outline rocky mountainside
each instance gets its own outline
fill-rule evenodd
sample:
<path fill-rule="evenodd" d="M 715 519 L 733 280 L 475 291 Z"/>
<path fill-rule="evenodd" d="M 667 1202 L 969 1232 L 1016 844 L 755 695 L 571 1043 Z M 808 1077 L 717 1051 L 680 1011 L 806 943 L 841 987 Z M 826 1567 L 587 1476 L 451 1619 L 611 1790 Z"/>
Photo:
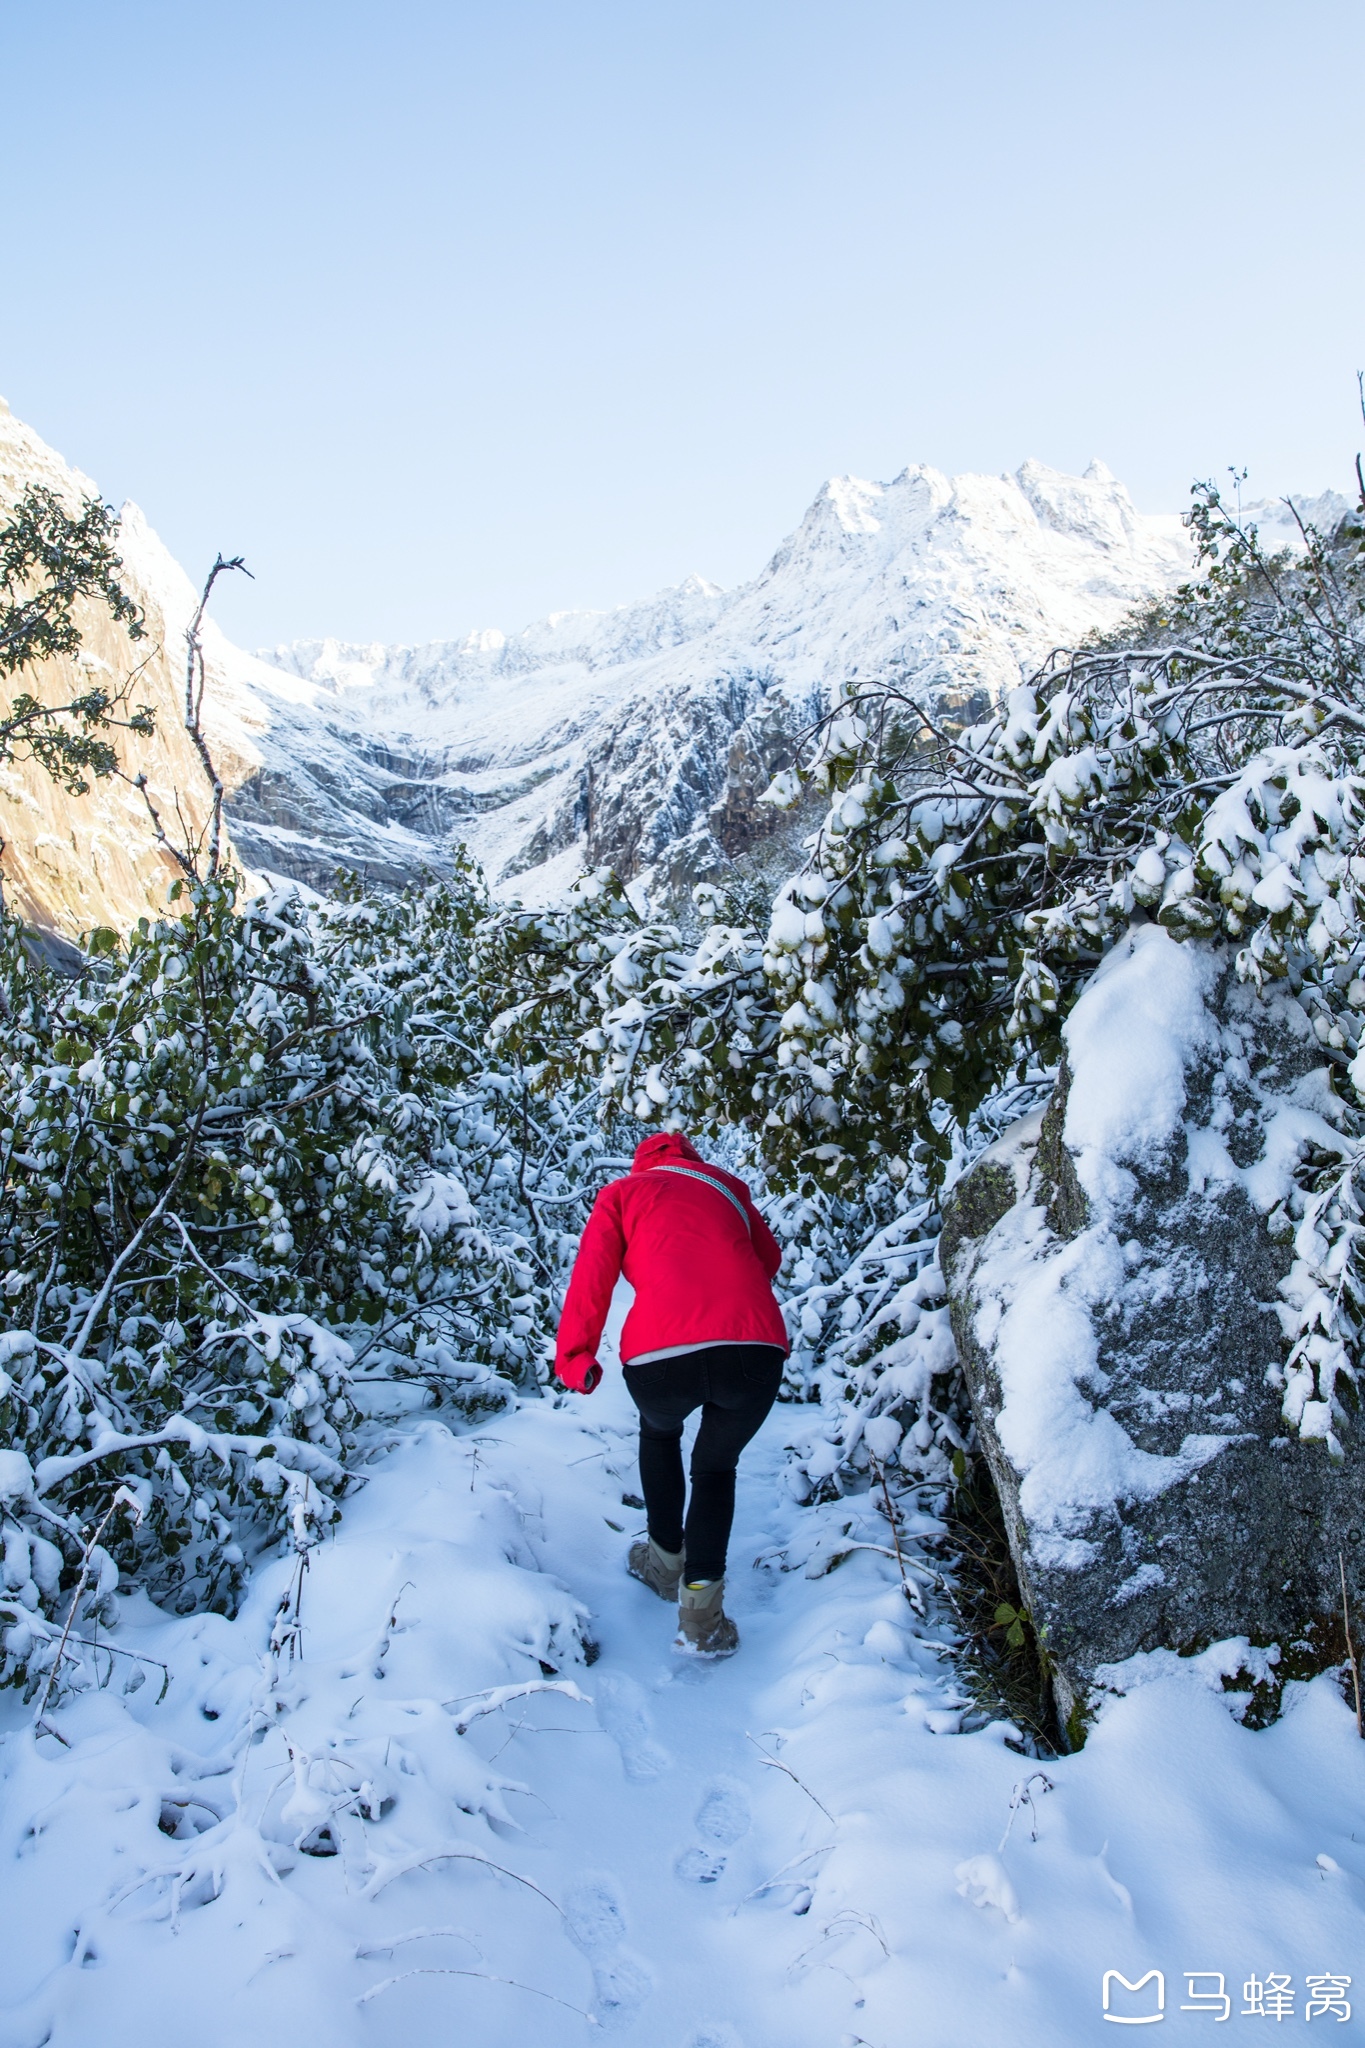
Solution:
<path fill-rule="evenodd" d="M 300 642 L 263 656 L 309 700 L 275 704 L 259 735 L 263 765 L 233 799 L 238 841 L 260 865 L 317 878 L 340 854 L 383 876 L 404 871 L 419 840 L 436 861 L 452 836 L 469 842 L 498 886 L 543 901 L 586 865 L 608 863 L 667 892 L 749 854 L 780 821 L 756 802 L 798 734 L 845 680 L 899 669 L 942 702 L 965 706 L 1009 684 L 1057 643 L 1112 623 L 1137 600 L 1178 580 L 1189 568 L 1188 541 L 1177 517 L 1144 517 L 1101 464 L 1074 479 L 1029 462 L 1014 477 L 948 476 L 918 465 L 886 485 L 846 477 L 829 482 L 756 580 L 726 592 L 696 577 L 647 601 L 607 613 L 560 613 L 511 637 L 494 631 L 411 649 Z"/>
<path fill-rule="evenodd" d="M 23 676 L 21 685 L 50 704 L 65 703 L 95 680 L 111 687 L 133 677 L 132 701 L 154 709 L 156 737 L 117 736 L 124 778 L 97 782 L 85 797 L 71 797 L 32 762 L 0 765 L 0 872 L 8 905 L 39 928 L 75 936 L 98 924 L 124 925 L 164 908 L 175 865 L 155 839 L 144 798 L 132 780 L 145 773 L 151 798 L 168 821 L 180 811 L 190 834 L 200 829 L 211 798 L 201 766 L 183 729 L 184 673 L 183 634 L 195 601 L 182 574 L 150 581 L 134 563 L 156 545 L 132 507 L 125 522 L 126 586 L 146 612 L 147 637 L 135 643 L 103 606 L 87 602 L 76 609 L 84 647 L 78 659 L 58 658 Z M 98 488 L 89 478 L 70 468 L 0 402 L 0 509 L 14 503 L 31 484 L 51 489 L 72 511 Z M 242 769 L 228 747 L 229 765 Z"/>
<path fill-rule="evenodd" d="M 1113 623 L 1136 601 L 1178 580 L 1190 567 L 1188 539 L 1176 516 L 1143 516 L 1101 464 L 1076 479 L 1028 462 L 1013 477 L 948 476 L 917 465 L 886 485 L 845 478 L 830 481 L 757 579 L 726 592 L 696 576 L 652 598 L 608 612 L 561 612 L 510 637 L 493 630 L 414 648 L 303 641 L 251 656 L 208 624 L 210 734 L 227 785 L 234 846 L 246 867 L 325 887 L 341 866 L 384 886 L 445 866 L 459 841 L 473 848 L 499 892 L 551 900 L 586 866 L 608 863 L 666 895 L 761 856 L 769 837 L 793 824 L 756 801 L 800 733 L 845 680 L 898 671 L 945 706 L 968 707 L 1009 684 L 1056 645 Z M 37 922 L 68 932 L 161 908 L 168 871 L 135 790 L 115 782 L 73 801 L 29 769 L 5 775 L 4 872 L 12 900 Z M 122 541 L 128 587 L 148 611 L 155 646 L 138 688 L 158 712 L 158 738 L 126 746 L 128 773 L 146 769 L 164 810 L 179 796 L 192 819 L 206 801 L 198 765 L 180 729 L 182 639 L 196 591 L 135 506 L 124 507 Z M 37 480 L 75 500 L 97 487 L 0 409 L 0 505 Z M 123 675 L 146 656 L 102 620 L 92 620 L 91 656 Z M 1258 507 L 1269 539 L 1293 538 L 1287 511 Z M 1327 495 L 1302 509 L 1328 524 L 1343 504 Z"/>

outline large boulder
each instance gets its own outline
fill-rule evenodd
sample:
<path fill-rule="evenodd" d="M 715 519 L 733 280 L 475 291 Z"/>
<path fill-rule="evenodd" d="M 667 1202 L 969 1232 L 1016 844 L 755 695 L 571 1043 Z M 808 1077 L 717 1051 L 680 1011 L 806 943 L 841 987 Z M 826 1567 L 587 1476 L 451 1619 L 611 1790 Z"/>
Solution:
<path fill-rule="evenodd" d="M 1281 1646 L 1281 1670 L 1319 1668 L 1339 1655 L 1340 1553 L 1354 1604 L 1365 1573 L 1365 1437 L 1347 1379 L 1326 1404 L 1286 1401 L 1284 1313 L 1294 1292 L 1291 1176 L 1308 1150 L 1340 1151 L 1342 1110 L 1306 1011 L 1286 989 L 1260 995 L 1236 979 L 1229 953 L 1144 926 L 1107 957 L 1067 1022 L 1065 1063 L 1046 1110 L 1016 1126 L 961 1179 L 948 1201 L 942 1254 L 954 1325 L 980 1436 L 998 1488 L 1022 1593 L 1051 1668 L 1061 1722 L 1079 1742 L 1096 1678 L 1141 1650 L 1191 1651 L 1228 1637 Z"/>

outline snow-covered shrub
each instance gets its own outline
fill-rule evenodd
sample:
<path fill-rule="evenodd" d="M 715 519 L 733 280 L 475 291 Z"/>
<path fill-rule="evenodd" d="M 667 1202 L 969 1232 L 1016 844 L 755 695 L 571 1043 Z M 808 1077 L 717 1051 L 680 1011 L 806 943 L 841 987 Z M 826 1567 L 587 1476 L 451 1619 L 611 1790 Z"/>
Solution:
<path fill-rule="evenodd" d="M 793 1421 L 791 1484 L 800 1498 L 813 1498 L 862 1484 L 886 1465 L 913 1483 L 950 1484 L 977 1443 L 959 1369 L 937 1249 L 941 1224 L 939 1196 L 918 1167 L 905 1181 L 877 1172 L 857 1202 L 817 1190 L 768 1196 L 764 1206 L 785 1253 L 778 1285 L 792 1343 L 786 1383 L 793 1398 L 818 1403 L 818 1413 Z M 1044 1099 L 1051 1082 L 1041 1075 L 1023 1085 L 1009 1085 L 983 1105 L 954 1143 L 954 1177 L 1012 1122 Z"/>
<path fill-rule="evenodd" d="M 0 1501 L 5 1557 L 0 1626 L 8 1678 L 43 1662 L 62 1594 L 117 1487 L 126 1487 L 131 1511 L 116 1513 L 91 1568 L 92 1611 L 123 1575 L 176 1607 L 233 1604 L 249 1546 L 283 1533 L 306 1545 L 348 1480 L 358 1404 L 371 1405 L 370 1384 L 406 1377 L 478 1410 L 541 1376 L 564 1259 L 580 1224 L 602 1138 L 562 1097 L 532 1099 L 533 1076 L 484 1045 L 494 1001 L 473 960 L 487 902 L 475 871 L 464 867 L 453 879 L 378 901 L 359 894 L 320 907 L 287 890 L 239 908 L 231 875 L 177 884 L 170 913 L 127 936 L 97 931 L 80 972 L 64 979 L 34 955 L 17 921 L 0 921 L 0 1288 Z"/>
<path fill-rule="evenodd" d="M 591 1072 L 606 1099 L 644 1120 L 747 1129 L 774 1186 L 862 1201 L 883 1174 L 900 1189 L 941 1178 L 975 1117 L 1008 1084 L 1056 1063 L 1063 1019 L 1100 959 L 1132 923 L 1156 918 L 1175 937 L 1226 942 L 1250 987 L 1286 983 L 1311 1018 L 1342 1101 L 1347 1145 L 1328 1159 L 1301 1153 L 1291 1196 L 1272 1226 L 1294 1231 L 1298 1262 L 1286 1290 L 1287 1422 L 1328 1437 L 1334 1378 L 1360 1345 L 1365 1296 L 1360 1250 L 1365 987 L 1365 776 L 1365 507 L 1326 538 L 1307 530 L 1299 556 L 1269 561 L 1208 486 L 1190 514 L 1204 574 L 1113 641 L 1057 655 L 978 723 L 957 730 L 923 707 L 906 681 L 857 683 L 819 728 L 805 766 L 769 793 L 784 804 L 811 782 L 827 791 L 829 806 L 802 871 L 781 886 L 764 930 L 713 888 L 698 892 L 699 940 L 638 912 L 609 876 L 590 877 L 567 910 L 523 916 L 511 940 L 522 978 L 501 1030 L 558 1073 Z"/>
<path fill-rule="evenodd" d="M 919 1479 L 948 1478 L 952 1453 L 966 1442 L 954 1350 L 936 1254 L 938 1219 L 935 1198 L 909 1196 L 880 1177 L 848 1253 L 849 1217 L 841 1230 L 828 1212 L 828 1198 L 792 1196 L 778 1203 L 773 1225 L 785 1242 L 790 1270 L 784 1274 L 784 1309 L 793 1343 L 788 1375 L 805 1398 L 820 1405 L 810 1417 L 795 1420 L 791 1433 L 794 1455 L 789 1481 L 801 1499 L 841 1490 L 848 1478 L 894 1462 Z"/>

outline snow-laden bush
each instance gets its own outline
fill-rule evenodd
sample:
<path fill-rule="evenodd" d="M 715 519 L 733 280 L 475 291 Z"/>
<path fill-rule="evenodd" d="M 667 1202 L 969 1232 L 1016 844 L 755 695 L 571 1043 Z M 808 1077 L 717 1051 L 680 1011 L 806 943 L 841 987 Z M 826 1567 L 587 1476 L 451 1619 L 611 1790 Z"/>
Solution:
<path fill-rule="evenodd" d="M 936 1262 L 938 1219 L 934 1197 L 908 1195 L 881 1177 L 869 1191 L 870 1201 L 858 1224 L 828 1215 L 828 1198 L 791 1196 L 779 1202 L 773 1224 L 788 1251 L 783 1305 L 793 1343 L 788 1372 L 795 1391 L 819 1406 L 793 1423 L 790 1483 L 799 1498 L 809 1499 L 840 1491 L 848 1479 L 897 1460 L 918 1479 L 948 1479 L 952 1454 L 967 1442 L 941 1273 Z"/>
<path fill-rule="evenodd" d="M 829 795 L 804 868 L 780 888 L 765 929 L 712 887 L 698 891 L 699 938 L 639 912 L 609 875 L 589 877 L 566 910 L 522 915 L 508 936 L 515 1000 L 499 1027 L 507 1042 L 561 1074 L 590 1072 L 605 1098 L 644 1120 L 747 1129 L 774 1186 L 862 1201 L 881 1179 L 911 1192 L 942 1177 L 976 1114 L 1008 1083 L 1056 1063 L 1063 1019 L 1100 959 L 1133 922 L 1156 918 L 1177 938 L 1224 942 L 1251 988 L 1286 983 L 1310 1016 L 1342 1099 L 1346 1144 L 1330 1156 L 1301 1154 L 1290 1200 L 1272 1226 L 1294 1231 L 1298 1264 L 1285 1289 L 1288 1424 L 1330 1408 L 1337 1374 L 1354 1371 L 1365 1310 L 1361 1196 L 1365 986 L 1365 776 L 1365 508 L 1327 537 L 1306 530 L 1301 554 L 1269 561 L 1207 486 L 1190 515 L 1204 574 L 1113 641 L 1057 655 L 977 724 L 956 729 L 901 681 L 856 684 L 816 732 L 804 769 L 786 773 L 769 795 L 785 804 L 812 782 Z"/>
<path fill-rule="evenodd" d="M 89 1616 L 123 1577 L 177 1608 L 233 1605 L 250 1548 L 283 1533 L 304 1545 L 331 1516 L 352 1464 L 358 1408 L 374 1406 L 377 1385 L 408 1378 L 477 1412 L 507 1399 L 507 1382 L 536 1383 L 601 1141 L 597 1127 L 557 1098 L 532 1100 L 532 1076 L 484 1046 L 493 1000 L 473 961 L 488 904 L 474 870 L 463 867 L 452 880 L 391 897 L 311 905 L 289 890 L 239 908 L 231 875 L 177 884 L 170 912 L 127 936 L 96 932 L 80 971 L 66 979 L 37 957 L 17 921 L 0 920 L 0 1287 L 0 1495 L 5 1571 L 0 1620 L 6 1678 L 42 1668 L 81 1557 L 120 1486 L 124 1500 L 87 1565 Z"/>
<path fill-rule="evenodd" d="M 941 1222 L 939 1197 L 919 1169 L 907 1180 L 896 1181 L 883 1171 L 872 1177 L 858 1202 L 817 1190 L 768 1196 L 764 1206 L 785 1253 L 778 1287 L 792 1343 L 785 1386 L 791 1398 L 817 1404 L 810 1416 L 792 1419 L 790 1484 L 799 1499 L 828 1498 L 894 1464 L 911 1483 L 945 1486 L 964 1470 L 960 1456 L 977 1450 L 970 1409 L 961 1380 L 938 1253 Z M 959 1174 L 1017 1118 L 1044 1100 L 1050 1083 L 1042 1076 L 998 1091 L 954 1140 L 953 1175 Z"/>

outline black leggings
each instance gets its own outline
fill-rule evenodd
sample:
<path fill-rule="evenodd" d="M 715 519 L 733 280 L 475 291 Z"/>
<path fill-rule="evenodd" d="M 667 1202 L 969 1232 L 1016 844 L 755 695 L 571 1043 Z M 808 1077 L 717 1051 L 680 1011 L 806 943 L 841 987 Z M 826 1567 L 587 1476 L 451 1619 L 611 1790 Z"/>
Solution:
<path fill-rule="evenodd" d="M 650 1534 L 661 1549 L 684 1552 L 688 1579 L 713 1579 L 723 1576 L 735 1502 L 735 1474 L 738 1457 L 769 1413 L 781 1383 L 785 1354 L 774 1345 L 724 1344 L 699 1348 L 665 1359 L 625 1367 L 624 1379 L 640 1414 L 639 1468 Z M 684 1421 L 699 1405 L 703 1413 L 691 1460 L 691 1496 L 684 1525 L 685 1486 L 680 1445 Z"/>

